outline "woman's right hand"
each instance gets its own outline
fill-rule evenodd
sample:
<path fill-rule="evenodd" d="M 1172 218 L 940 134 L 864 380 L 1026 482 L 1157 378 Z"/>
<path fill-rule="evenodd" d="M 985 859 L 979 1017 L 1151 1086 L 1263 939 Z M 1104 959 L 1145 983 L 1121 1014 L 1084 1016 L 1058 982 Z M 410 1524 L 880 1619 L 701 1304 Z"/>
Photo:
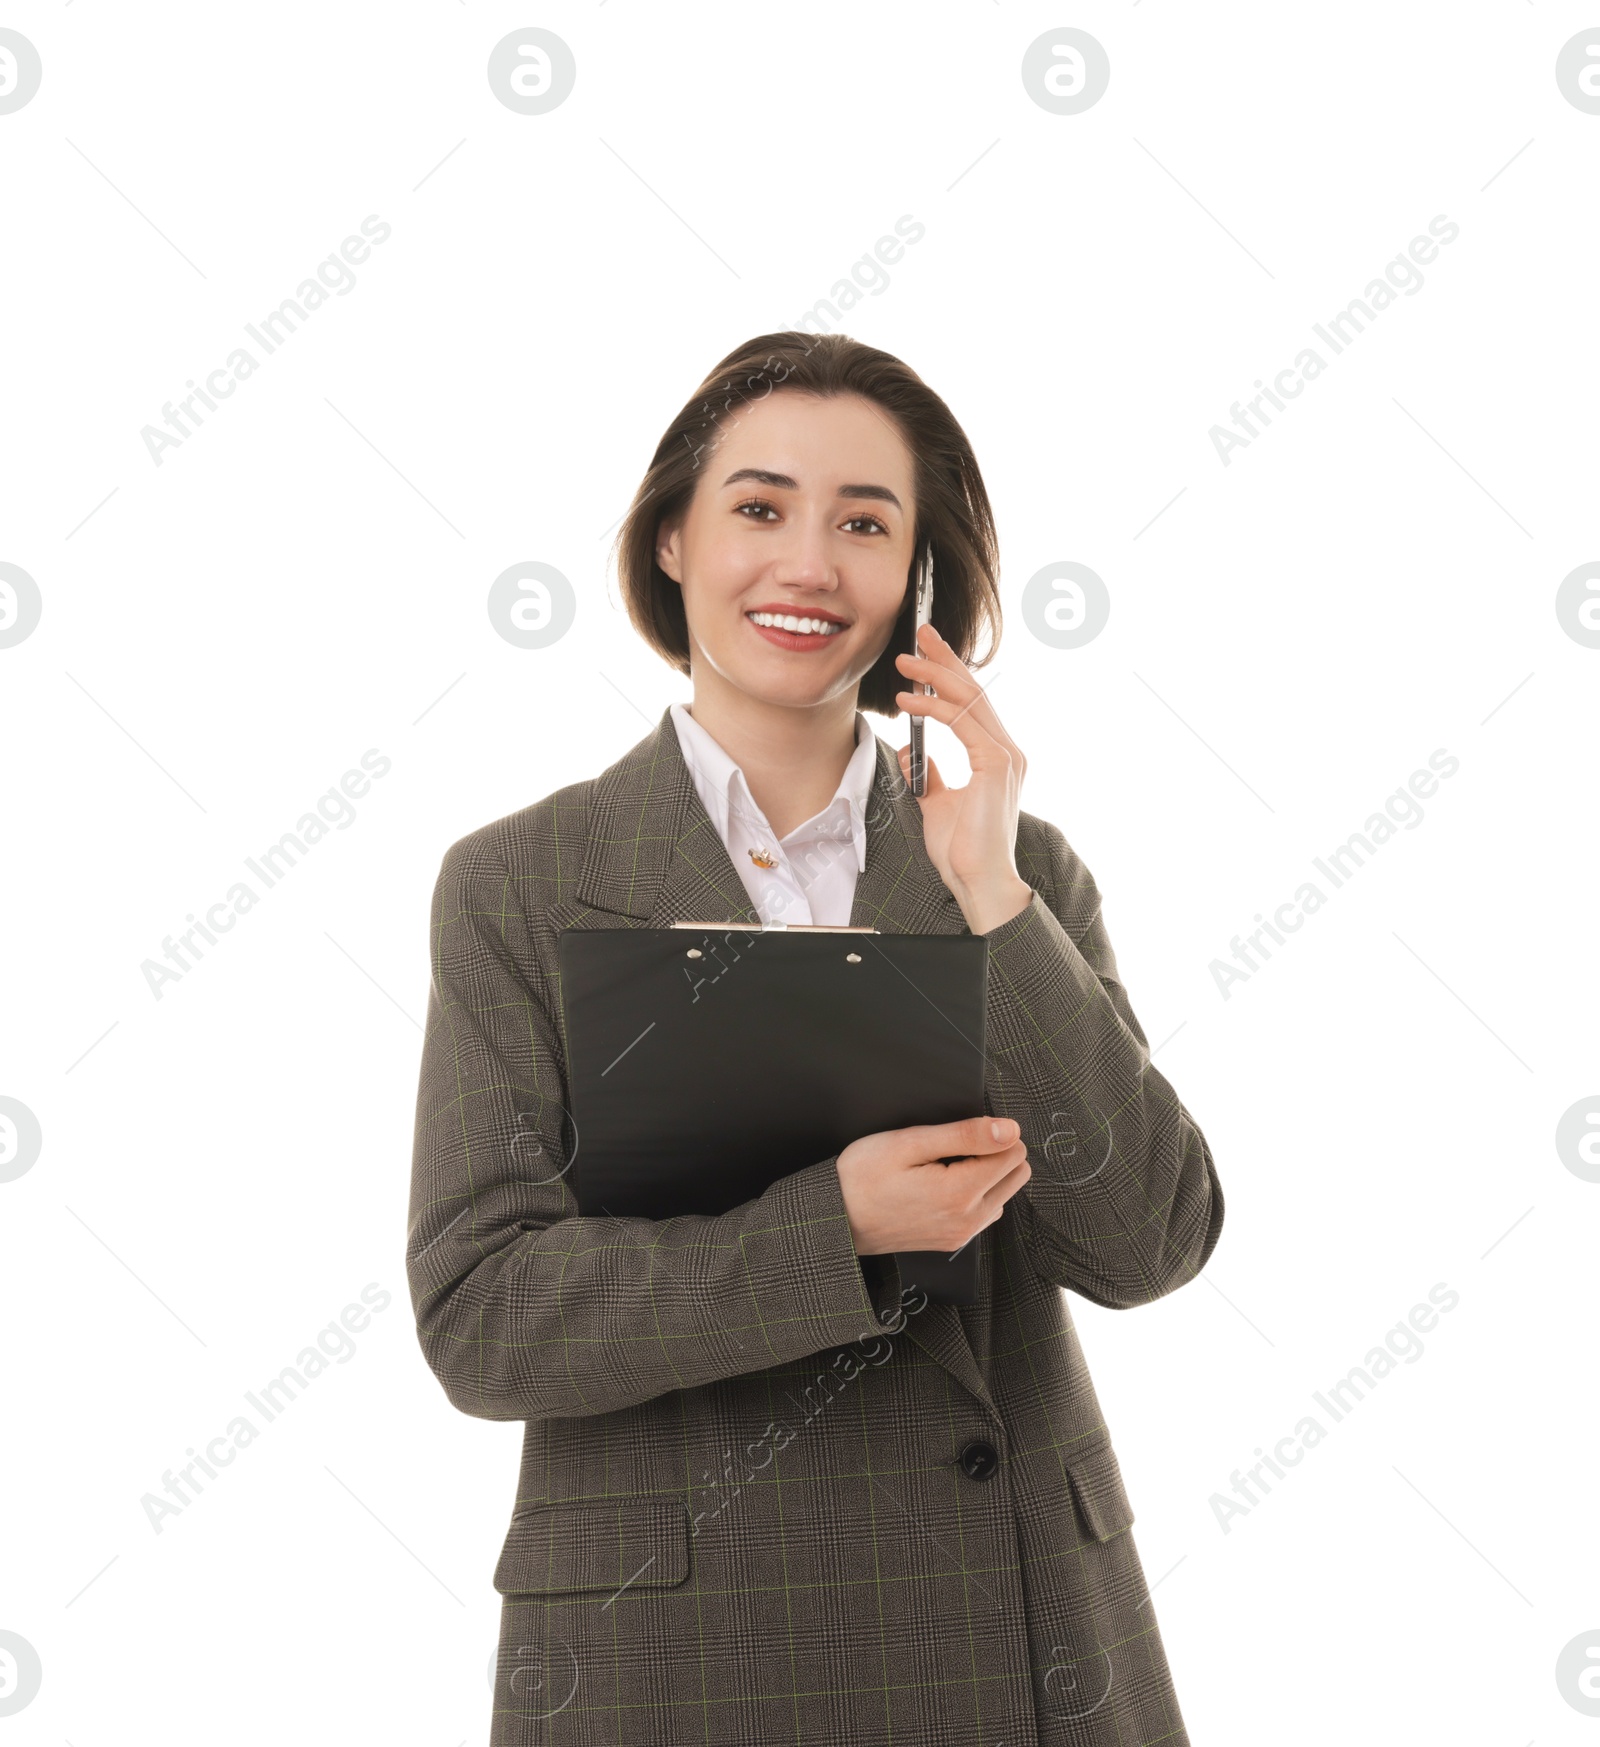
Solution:
<path fill-rule="evenodd" d="M 860 1255 L 913 1251 L 955 1252 L 977 1233 L 1000 1218 L 1006 1201 L 1032 1176 L 1016 1121 L 984 1116 L 946 1124 L 911 1127 L 871 1134 L 853 1142 L 838 1155 L 837 1167 L 856 1251 Z"/>

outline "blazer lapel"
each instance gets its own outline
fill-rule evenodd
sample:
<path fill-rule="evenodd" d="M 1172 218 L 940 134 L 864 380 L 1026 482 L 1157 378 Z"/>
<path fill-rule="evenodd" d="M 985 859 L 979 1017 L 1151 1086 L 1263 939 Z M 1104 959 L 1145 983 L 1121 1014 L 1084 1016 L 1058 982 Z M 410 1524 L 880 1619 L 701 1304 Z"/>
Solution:
<path fill-rule="evenodd" d="M 629 918 L 655 928 L 683 920 L 740 921 L 758 925 L 759 918 L 693 783 L 668 712 L 664 712 L 655 730 L 595 780 L 590 816 L 590 834 L 575 896 L 591 909 Z"/>
<path fill-rule="evenodd" d="M 589 840 L 575 895 L 586 910 L 572 919 L 579 926 L 608 926 L 627 918 L 634 925 L 665 927 L 682 920 L 733 921 L 759 926 L 759 918 L 688 772 L 668 711 L 655 730 L 594 781 Z M 894 750 L 878 738 L 876 767 L 866 822 L 867 857 L 856 886 L 850 923 L 890 933 L 965 933 L 963 912 L 925 853 L 919 805 L 902 776 Z M 906 1319 L 905 1334 L 984 1402 L 994 1406 L 955 1305 L 931 1301 Z"/>
<path fill-rule="evenodd" d="M 871 926 L 887 933 L 962 933 L 966 927 L 962 912 L 925 852 L 920 806 L 902 776 L 894 750 L 879 738 L 877 742 L 877 765 L 866 819 L 867 863 L 858 878 L 851 916 L 852 925 Z"/>

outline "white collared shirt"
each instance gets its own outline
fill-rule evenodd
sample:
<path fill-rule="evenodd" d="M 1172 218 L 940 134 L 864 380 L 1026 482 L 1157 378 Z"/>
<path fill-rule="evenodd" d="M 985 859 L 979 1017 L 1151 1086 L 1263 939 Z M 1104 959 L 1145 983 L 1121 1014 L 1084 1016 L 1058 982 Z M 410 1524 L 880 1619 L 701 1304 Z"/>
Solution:
<path fill-rule="evenodd" d="M 763 923 L 848 925 L 858 876 L 866 862 L 866 815 L 876 764 L 876 739 L 861 712 L 856 715 L 856 746 L 831 803 L 780 840 L 752 798 L 741 768 L 680 703 L 669 708 L 683 755 L 696 789 Z"/>

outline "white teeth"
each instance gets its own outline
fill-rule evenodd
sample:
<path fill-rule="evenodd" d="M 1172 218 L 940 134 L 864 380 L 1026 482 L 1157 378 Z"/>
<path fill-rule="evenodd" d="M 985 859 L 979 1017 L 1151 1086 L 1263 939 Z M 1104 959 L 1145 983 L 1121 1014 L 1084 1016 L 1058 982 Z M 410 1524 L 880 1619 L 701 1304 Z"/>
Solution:
<path fill-rule="evenodd" d="M 781 628 L 794 633 L 829 636 L 838 633 L 844 627 L 831 621 L 793 615 L 784 615 L 765 612 L 755 612 L 747 615 L 754 624 L 774 628 Z"/>

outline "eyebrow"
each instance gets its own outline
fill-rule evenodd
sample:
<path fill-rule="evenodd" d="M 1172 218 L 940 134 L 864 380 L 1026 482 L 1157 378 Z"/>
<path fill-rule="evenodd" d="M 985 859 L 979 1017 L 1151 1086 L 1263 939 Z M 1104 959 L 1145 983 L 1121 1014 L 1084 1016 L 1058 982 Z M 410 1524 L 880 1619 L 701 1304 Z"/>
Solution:
<path fill-rule="evenodd" d="M 771 486 L 776 489 L 798 490 L 797 481 L 790 476 L 759 468 L 742 468 L 730 474 L 724 482 L 724 487 L 746 480 Z M 840 487 L 837 493 L 840 497 L 888 502 L 903 513 L 903 508 L 896 494 L 885 486 L 870 484 L 848 484 Z"/>

